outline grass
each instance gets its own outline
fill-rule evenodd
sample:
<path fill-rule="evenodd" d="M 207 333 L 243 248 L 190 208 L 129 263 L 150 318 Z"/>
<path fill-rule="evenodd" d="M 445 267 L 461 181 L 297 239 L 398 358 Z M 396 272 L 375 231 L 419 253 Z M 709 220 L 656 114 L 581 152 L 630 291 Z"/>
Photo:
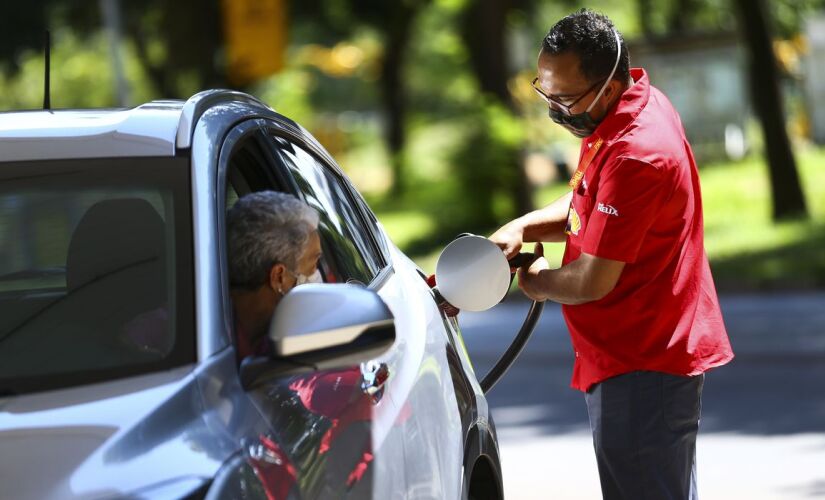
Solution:
<path fill-rule="evenodd" d="M 705 243 L 718 287 L 724 290 L 752 290 L 805 289 L 825 287 L 825 149 L 807 149 L 797 153 L 797 163 L 810 215 L 810 219 L 774 223 L 771 219 L 771 205 L 766 166 L 761 158 L 752 158 L 736 163 L 709 165 L 701 171 L 705 222 Z"/>
<path fill-rule="evenodd" d="M 825 288 L 825 149 L 807 148 L 797 152 L 797 162 L 810 215 L 810 219 L 774 223 L 771 219 L 771 204 L 766 165 L 761 157 L 751 157 L 738 162 L 728 162 L 704 165 L 700 172 L 703 196 L 705 224 L 705 243 L 718 288 L 725 291 L 753 291 Z M 373 203 L 379 218 L 396 244 L 409 253 L 426 272 L 433 272 L 443 243 L 443 235 L 438 236 L 441 218 L 448 216 L 451 200 L 458 194 L 449 192 L 441 182 L 422 183 L 409 198 L 417 201 L 384 200 Z M 542 206 L 565 193 L 566 187 L 563 183 L 540 188 L 535 195 L 536 206 Z M 545 252 L 554 267 L 560 263 L 564 245 L 545 245 Z M 437 210 L 440 203 L 444 204 L 446 212 Z"/>

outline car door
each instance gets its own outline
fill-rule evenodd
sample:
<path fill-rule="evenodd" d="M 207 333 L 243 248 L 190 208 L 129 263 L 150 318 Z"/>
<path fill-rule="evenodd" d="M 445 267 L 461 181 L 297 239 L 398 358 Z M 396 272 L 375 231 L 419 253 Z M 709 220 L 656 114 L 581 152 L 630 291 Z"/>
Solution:
<path fill-rule="evenodd" d="M 374 486 L 373 498 L 459 498 L 461 494 L 462 462 L 462 426 L 447 359 L 448 343 L 442 316 L 430 297 L 428 287 L 418 275 L 411 261 L 381 240 L 383 236 L 360 208 L 350 184 L 330 162 L 312 151 L 312 147 L 295 138 L 271 131 L 273 147 L 289 170 L 304 199 L 321 213 L 324 249 L 329 265 L 336 267 L 332 274 L 337 279 L 361 283 L 374 289 L 388 305 L 396 319 L 396 343 L 388 352 L 362 368 L 369 380 L 369 371 L 387 367 L 390 379 L 384 384 L 381 400 L 375 401 L 372 410 L 372 431 Z"/>
<path fill-rule="evenodd" d="M 388 485 L 378 493 L 373 484 L 373 408 L 380 405 L 383 398 L 376 372 L 381 364 L 347 366 L 332 370 L 315 370 L 311 367 L 293 367 L 288 375 L 274 376 L 246 392 L 268 427 L 268 432 L 256 439 L 247 448 L 248 459 L 275 498 L 392 498 L 404 495 L 403 467 L 394 469 L 401 477 L 381 477 L 381 483 Z M 255 191 L 272 190 L 290 192 L 302 198 L 302 192 L 283 162 L 282 156 L 263 132 L 264 120 L 253 120 L 241 124 L 229 133 L 218 174 L 218 210 L 225 212 L 242 196 Z M 349 233 L 343 233 L 337 214 L 333 223 L 328 210 L 320 211 L 323 226 L 332 230 L 323 232 L 325 256 L 319 263 L 325 282 L 367 283 L 373 281 L 383 266 L 380 261 L 361 259 L 361 251 Z M 224 309 L 231 318 L 226 259 L 225 227 L 221 227 L 218 237 L 222 262 Z M 390 461 L 403 464 L 403 443 L 399 440 L 398 445 L 388 448 L 398 455 Z M 361 387 L 365 372 L 372 376 L 373 386 Z M 228 329 L 233 330 L 231 320 Z"/>

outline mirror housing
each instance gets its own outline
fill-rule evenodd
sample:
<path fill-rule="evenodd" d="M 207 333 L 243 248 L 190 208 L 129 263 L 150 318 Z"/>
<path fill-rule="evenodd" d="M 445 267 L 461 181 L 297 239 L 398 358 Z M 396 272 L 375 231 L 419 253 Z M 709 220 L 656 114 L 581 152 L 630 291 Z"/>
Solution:
<path fill-rule="evenodd" d="M 393 316 L 379 296 L 374 292 L 360 286 L 345 284 L 308 284 L 297 287 L 283 297 L 276 310 L 270 323 L 269 336 L 275 356 L 289 356 L 331 348 L 353 342 L 367 330 L 394 325 Z"/>
<path fill-rule="evenodd" d="M 379 356 L 391 346 L 395 339 L 395 325 L 393 315 L 377 293 L 361 286 L 346 284 L 307 284 L 294 288 L 282 298 L 273 315 L 268 334 L 273 353 L 272 358 L 255 358 L 244 360 L 241 366 L 241 383 L 246 389 L 272 377 L 323 369 L 330 369 L 356 365 Z"/>

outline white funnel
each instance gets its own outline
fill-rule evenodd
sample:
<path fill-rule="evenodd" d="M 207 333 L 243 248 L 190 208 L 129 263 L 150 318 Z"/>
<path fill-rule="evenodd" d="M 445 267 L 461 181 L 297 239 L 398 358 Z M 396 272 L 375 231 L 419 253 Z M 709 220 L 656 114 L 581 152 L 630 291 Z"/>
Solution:
<path fill-rule="evenodd" d="M 510 266 L 502 250 L 495 244 L 486 238 L 473 235 L 461 236 L 452 242 L 444 249 L 439 257 L 436 267 L 437 288 L 446 301 L 461 310 L 470 311 L 481 311 L 489 309 L 498 304 L 505 296 L 510 286 Z"/>

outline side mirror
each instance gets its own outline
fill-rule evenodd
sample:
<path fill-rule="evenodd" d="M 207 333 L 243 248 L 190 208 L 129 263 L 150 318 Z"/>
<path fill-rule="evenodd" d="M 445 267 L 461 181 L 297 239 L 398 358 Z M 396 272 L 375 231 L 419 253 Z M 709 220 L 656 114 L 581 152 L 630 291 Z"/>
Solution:
<path fill-rule="evenodd" d="M 378 294 L 361 286 L 345 284 L 309 284 L 299 286 L 285 295 L 274 312 L 268 335 L 273 349 L 274 359 L 259 358 L 246 360 L 241 367 L 242 384 L 246 389 L 265 379 L 313 370 L 338 368 L 355 365 L 375 358 L 389 348 L 395 340 L 395 327 L 393 315 Z"/>

